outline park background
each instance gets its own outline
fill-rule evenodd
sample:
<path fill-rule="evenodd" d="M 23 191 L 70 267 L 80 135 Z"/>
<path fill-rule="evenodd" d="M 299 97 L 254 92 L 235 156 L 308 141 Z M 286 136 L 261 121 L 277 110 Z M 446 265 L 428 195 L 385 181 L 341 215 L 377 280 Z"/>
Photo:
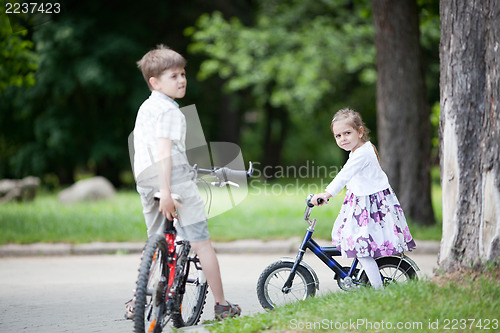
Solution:
<path fill-rule="evenodd" d="M 0 96 L 0 178 L 18 179 L 31 175 L 41 178 L 41 190 L 34 203 L 10 204 L 0 207 L 1 243 L 120 241 L 143 240 L 145 236 L 139 198 L 135 193 L 126 138 L 133 129 L 137 109 L 150 93 L 136 65 L 142 55 L 159 44 L 165 44 L 186 56 L 188 85 L 186 97 L 178 101 L 182 106 L 196 105 L 207 142 L 224 141 L 236 143 L 241 147 L 244 161 L 254 161 L 257 177 L 249 181 L 249 196 L 240 206 L 210 221 L 212 238 L 224 241 L 245 237 L 270 239 L 296 236 L 302 233 L 301 217 L 305 196 L 313 191 L 321 191 L 336 173 L 317 172 L 323 167 L 338 171 L 348 156 L 336 146 L 329 127 L 333 113 L 346 106 L 359 110 L 371 132 L 372 143 L 378 145 L 376 91 L 377 74 L 371 1 L 221 1 L 192 1 L 176 3 L 109 1 L 101 3 L 61 1 L 61 12 L 48 15 L 1 15 L 2 61 Z M 420 42 L 425 83 L 425 103 L 428 109 L 430 155 L 426 157 L 431 168 L 431 187 L 434 215 L 423 223 L 408 216 L 415 238 L 441 239 L 441 195 L 439 181 L 439 0 L 418 0 L 414 15 L 419 18 Z M 112 201 L 64 206 L 57 201 L 56 193 L 74 182 L 95 175 L 104 176 L 120 190 Z M 318 234 L 327 239 L 342 199 L 340 194 L 331 208 L 317 213 L 324 222 L 318 228 Z M 308 169 L 304 177 L 297 174 L 304 168 Z M 391 122 L 403 125 L 401 119 L 395 118 Z"/>
<path fill-rule="evenodd" d="M 41 177 L 41 188 L 35 201 L 0 205 L 0 244 L 45 242 L 144 241 L 146 236 L 139 199 L 133 188 L 127 143 L 139 104 L 150 94 L 135 64 L 144 53 L 163 42 L 187 57 L 188 92 L 181 105 L 196 104 L 207 142 L 226 141 L 240 145 L 245 161 L 255 161 L 260 175 L 250 181 L 248 197 L 237 207 L 208 221 L 212 238 L 222 241 L 244 238 L 276 239 L 302 236 L 305 225 L 302 219 L 305 196 L 331 179 L 311 176 L 317 166 L 340 167 L 348 157 L 337 148 L 329 130 L 332 114 L 346 105 L 361 112 L 380 151 L 383 166 L 403 203 L 415 239 L 441 240 L 442 209 L 439 162 L 440 158 L 438 130 L 440 118 L 459 139 L 448 146 L 473 147 L 459 150 L 460 164 L 453 177 L 443 177 L 443 186 L 448 183 L 449 197 L 457 193 L 458 219 L 446 218 L 448 226 L 459 228 L 458 242 L 447 242 L 462 271 L 432 279 L 391 286 L 381 291 L 367 289 L 356 293 L 335 293 L 287 306 L 274 312 L 219 324 L 220 331 L 288 330 L 289 318 L 322 319 L 366 318 L 375 322 L 419 320 L 430 324 L 442 318 L 465 320 L 470 331 L 498 327 L 499 289 L 498 261 L 494 251 L 485 256 L 478 232 L 485 221 L 482 204 L 495 194 L 477 188 L 485 164 L 489 175 L 498 170 L 498 155 L 482 154 L 483 149 L 498 153 L 498 109 L 478 107 L 485 97 L 496 102 L 498 64 L 494 46 L 498 41 L 498 6 L 496 1 L 411 0 L 235 1 L 224 0 L 179 2 L 146 0 L 141 2 L 123 1 L 87 2 L 61 1 L 61 13 L 49 15 L 0 15 L 0 178 Z M 97 175 L 106 177 L 120 190 L 112 200 L 64 205 L 57 200 L 57 193 L 75 181 Z M 334 219 L 342 201 L 341 193 L 327 208 L 313 211 L 318 220 L 316 235 L 328 240 Z M 405 184 L 396 174 L 401 163 L 423 170 L 422 177 Z M 400 24 L 392 32 L 410 31 L 417 43 L 394 34 L 395 46 L 377 37 L 391 32 L 391 24 Z M 382 88 L 394 86 L 418 92 L 413 100 L 397 94 L 379 95 Z M 407 66 L 379 86 L 384 67 L 403 63 Z M 439 107 L 439 86 L 440 74 L 448 94 L 448 109 Z M 303 170 L 304 165 L 309 172 L 307 177 L 283 177 L 278 170 Z M 398 102 L 395 112 L 379 106 L 385 98 Z M 427 208 L 428 220 L 417 216 L 422 208 Z M 429 127 L 423 131 L 411 132 L 420 125 Z M 407 197 L 406 192 L 416 194 L 417 201 Z M 409 208 L 420 201 L 424 206 Z M 454 265 L 441 265 L 444 271 Z M 484 270 L 477 267 L 485 260 Z M 440 70 L 440 36 L 442 61 Z M 437 331 L 450 331 L 442 326 Z"/>

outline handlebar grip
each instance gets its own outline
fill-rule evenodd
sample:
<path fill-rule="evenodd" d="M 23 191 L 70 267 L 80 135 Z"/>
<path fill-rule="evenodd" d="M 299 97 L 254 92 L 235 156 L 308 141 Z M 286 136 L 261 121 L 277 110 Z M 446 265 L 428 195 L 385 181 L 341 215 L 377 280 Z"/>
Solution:
<path fill-rule="evenodd" d="M 309 198 L 308 196 L 307 202 L 307 206 L 311 208 L 315 207 L 314 206 L 314 205 L 311 201 L 312 197 L 312 193 Z M 325 201 L 323 198 L 318 198 L 317 201 L 318 205 L 321 205 L 326 202 Z"/>
<path fill-rule="evenodd" d="M 241 178 L 247 178 L 248 176 L 247 171 L 243 170 L 236 170 L 230 169 L 226 167 L 224 167 L 215 171 L 215 173 L 219 179 L 230 180 L 230 179 Z"/>

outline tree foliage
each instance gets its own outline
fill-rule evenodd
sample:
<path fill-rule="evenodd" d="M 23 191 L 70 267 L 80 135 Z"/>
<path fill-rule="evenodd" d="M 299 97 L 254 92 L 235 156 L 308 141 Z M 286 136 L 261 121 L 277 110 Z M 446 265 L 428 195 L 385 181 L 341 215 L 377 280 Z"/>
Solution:
<path fill-rule="evenodd" d="M 9 18 L 3 9 L 0 13 L 0 162 L 0 176 L 8 169 L 6 162 L 15 155 L 25 132 L 25 126 L 22 125 L 25 119 L 25 114 L 8 112 L 8 110 L 14 108 L 14 105 L 22 103 L 19 99 L 16 100 L 13 91 L 19 89 L 31 86 L 35 84 L 35 71 L 37 68 L 37 54 L 33 51 L 34 43 L 28 39 L 27 31 L 20 27 L 18 22 L 10 22 L 15 18 Z M 0 7 L 5 8 L 5 2 L 0 0 Z M 13 29 L 13 24 L 17 24 L 17 29 Z M 11 126 L 15 124 L 20 126 Z"/>
<path fill-rule="evenodd" d="M 273 108 L 288 114 L 291 122 L 278 123 L 277 127 L 291 126 L 295 135 L 305 142 L 314 138 L 311 132 L 322 126 L 320 137 L 325 138 L 331 116 L 337 107 L 349 104 L 373 115 L 374 107 L 369 102 L 374 94 L 374 84 L 376 77 L 374 66 L 373 27 L 371 23 L 369 5 L 366 1 L 354 2 L 340 0 L 320 1 L 260 1 L 254 23 L 248 27 L 237 18 L 226 19 L 218 12 L 201 16 L 195 27 L 186 30 L 193 40 L 190 52 L 205 54 L 209 58 L 202 63 L 199 74 L 200 80 L 216 75 L 225 80 L 224 88 L 231 93 L 248 90 L 252 97 L 253 107 L 263 113 Z M 297 157 L 284 155 L 289 163 L 300 162 Z M 297 152 L 297 144 L 287 146 Z M 309 138 L 299 134 L 305 131 L 309 134 Z M 364 101 L 358 98 L 362 93 L 366 97 Z M 320 149 L 313 149 L 313 154 L 317 154 Z"/>
<path fill-rule="evenodd" d="M 335 6 L 321 9 L 324 14 L 320 16 L 309 12 L 307 6 L 310 2 L 300 2 L 300 5 L 290 6 L 288 10 L 281 5 L 275 8 L 263 7 L 264 14 L 258 17 L 256 27 L 246 27 L 236 18 L 226 21 L 219 12 L 203 15 L 198 22 L 198 30 L 192 34 L 195 41 L 191 46 L 191 51 L 205 53 L 211 58 L 202 63 L 199 75 L 202 79 L 215 74 L 227 80 L 226 87 L 229 91 L 238 91 L 251 86 L 257 105 L 262 106 L 269 102 L 272 107 L 285 107 L 292 112 L 314 112 L 325 95 L 342 89 L 343 83 L 339 78 L 353 72 L 369 83 L 373 83 L 373 47 L 370 42 L 372 38 L 373 30 L 369 24 L 357 15 L 352 15 L 352 22 L 344 22 L 340 25 L 336 24 Z M 312 20 L 298 19 L 311 14 Z"/>
<path fill-rule="evenodd" d="M 31 125 L 32 132 L 25 133 L 24 143 L 11 158 L 11 164 L 16 177 L 29 172 L 39 175 L 54 172 L 60 177 L 63 183 L 72 182 L 74 169 L 92 164 L 110 179 L 116 180 L 116 170 L 106 170 L 107 165 L 114 165 L 127 156 L 126 150 L 120 148 L 124 143 L 120 141 L 130 130 L 131 122 L 119 105 L 123 105 L 122 100 L 128 101 L 130 89 L 126 83 L 134 80 L 132 75 L 134 60 L 131 56 L 136 45 L 124 36 L 117 34 L 97 34 L 91 21 L 72 17 L 66 17 L 60 20 L 50 22 L 38 27 L 33 36 L 38 58 L 37 84 L 28 89 L 18 89 L 14 92 L 15 100 L 21 101 L 16 108 Z M 120 66 L 130 69 L 126 71 L 120 71 Z"/>
<path fill-rule="evenodd" d="M 154 0 L 146 0 L 140 3 L 111 0 L 102 3 L 66 1 L 61 0 L 61 14 L 53 15 L 42 24 L 29 26 L 26 36 L 26 43 L 16 59 L 30 58 L 35 54 L 36 72 L 31 74 L 37 81 L 32 87 L 13 85 L 1 93 L 2 101 L 0 105 L 0 177 L 21 177 L 28 174 L 58 180 L 63 184 L 72 182 L 76 172 L 88 172 L 106 176 L 117 185 L 121 184 L 120 172 L 131 170 L 127 146 L 127 138 L 133 128 L 137 108 L 150 93 L 135 63 L 145 53 L 156 45 L 163 43 L 184 54 L 188 41 L 182 31 L 204 12 L 215 9 L 243 17 L 251 14 L 245 1 L 223 1 L 213 4 L 198 0 L 193 2 L 177 3 L 170 2 L 160 3 Z M 217 109 L 218 96 L 213 89 L 202 89 L 190 73 L 196 73 L 198 59 L 190 56 L 188 70 L 190 81 L 188 96 L 180 103 L 202 105 L 208 133 L 213 132 L 210 121 Z M 18 81 L 11 73 L 22 74 L 13 64 L 8 64 L 9 80 Z M 29 53 L 27 49 L 31 44 L 34 50 Z M 7 23 L 2 16 L 2 27 Z M 5 35 L 2 29 L 2 44 Z"/>
<path fill-rule="evenodd" d="M 231 141 L 240 143 L 246 159 L 262 162 L 267 150 L 283 165 L 300 164 L 313 160 L 318 164 L 341 163 L 343 156 L 330 138 L 329 127 L 331 116 L 338 108 L 348 105 L 361 111 L 369 128 L 375 131 L 375 78 L 373 32 L 369 0 L 280 1 L 234 0 L 177 2 L 146 0 L 140 3 L 112 0 L 100 3 L 61 0 L 61 15 L 54 15 L 42 24 L 31 26 L 24 32 L 13 34 L 7 31 L 6 18 L 1 16 L 2 57 L 9 53 L 10 64 L 3 57 L 0 83 L 6 87 L 0 94 L 0 177 L 21 177 L 31 174 L 66 183 L 72 182 L 76 171 L 82 171 L 104 175 L 117 184 L 121 183 L 120 172 L 130 170 L 126 139 L 132 129 L 138 106 L 150 94 L 135 63 L 146 52 L 157 44 L 165 43 L 187 57 L 188 92 L 181 105 L 197 104 L 207 141 Z M 273 154 L 269 148 L 280 146 L 280 154 Z M 266 145 L 265 137 L 273 144 Z"/>
<path fill-rule="evenodd" d="M 36 55 L 33 51 L 33 42 L 26 38 L 27 30 L 22 29 L 17 32 L 11 27 L 18 22 L 11 22 L 15 17 L 9 18 L 3 9 L 0 13 L 0 93 L 4 91 L 9 87 L 15 86 L 20 87 L 33 85 L 35 82 L 34 77 L 34 73 L 36 69 L 36 63 L 37 59 Z M 0 6 L 5 9 L 5 2 L 1 0 Z"/>

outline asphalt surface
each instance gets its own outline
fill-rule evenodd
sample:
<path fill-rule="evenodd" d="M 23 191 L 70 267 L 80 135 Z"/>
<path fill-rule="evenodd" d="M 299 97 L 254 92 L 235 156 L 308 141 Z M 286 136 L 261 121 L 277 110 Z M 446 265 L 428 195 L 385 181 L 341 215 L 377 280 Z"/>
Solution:
<path fill-rule="evenodd" d="M 137 275 L 142 244 L 109 244 L 93 243 L 70 248 L 68 253 L 65 245 L 58 244 L 50 246 L 37 244 L 28 247 L 0 246 L 0 332 L 24 332 L 28 333 L 63 332 L 79 333 L 100 332 L 132 332 L 132 322 L 123 319 L 125 301 L 131 298 Z M 264 311 L 258 302 L 255 290 L 258 278 L 265 267 L 283 256 L 294 257 L 299 244 L 298 238 L 292 240 L 264 243 L 260 241 L 249 240 L 231 243 L 216 243 L 215 247 L 218 254 L 226 297 L 230 301 L 238 303 L 243 308 L 243 315 L 250 315 Z M 419 276 L 431 276 L 437 265 L 438 244 L 434 242 L 417 242 L 419 249 L 408 254 L 421 268 Z M 306 254 L 305 260 L 317 272 L 320 282 L 320 294 L 339 291 L 332 274 L 327 267 L 311 254 Z M 213 298 L 209 292 L 202 321 L 213 319 Z M 185 331 L 191 332 L 206 331 L 202 325 Z M 57 253 L 64 247 L 65 251 Z"/>

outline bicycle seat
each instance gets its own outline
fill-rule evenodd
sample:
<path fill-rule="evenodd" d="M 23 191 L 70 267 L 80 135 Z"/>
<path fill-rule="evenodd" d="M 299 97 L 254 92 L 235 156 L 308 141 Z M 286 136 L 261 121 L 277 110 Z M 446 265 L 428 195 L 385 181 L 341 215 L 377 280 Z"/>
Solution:
<path fill-rule="evenodd" d="M 172 199 L 180 203 L 182 202 L 182 200 L 181 196 L 175 193 L 171 193 L 171 195 Z M 160 198 L 160 192 L 156 192 L 154 195 L 154 199 L 157 200 L 161 199 Z"/>

